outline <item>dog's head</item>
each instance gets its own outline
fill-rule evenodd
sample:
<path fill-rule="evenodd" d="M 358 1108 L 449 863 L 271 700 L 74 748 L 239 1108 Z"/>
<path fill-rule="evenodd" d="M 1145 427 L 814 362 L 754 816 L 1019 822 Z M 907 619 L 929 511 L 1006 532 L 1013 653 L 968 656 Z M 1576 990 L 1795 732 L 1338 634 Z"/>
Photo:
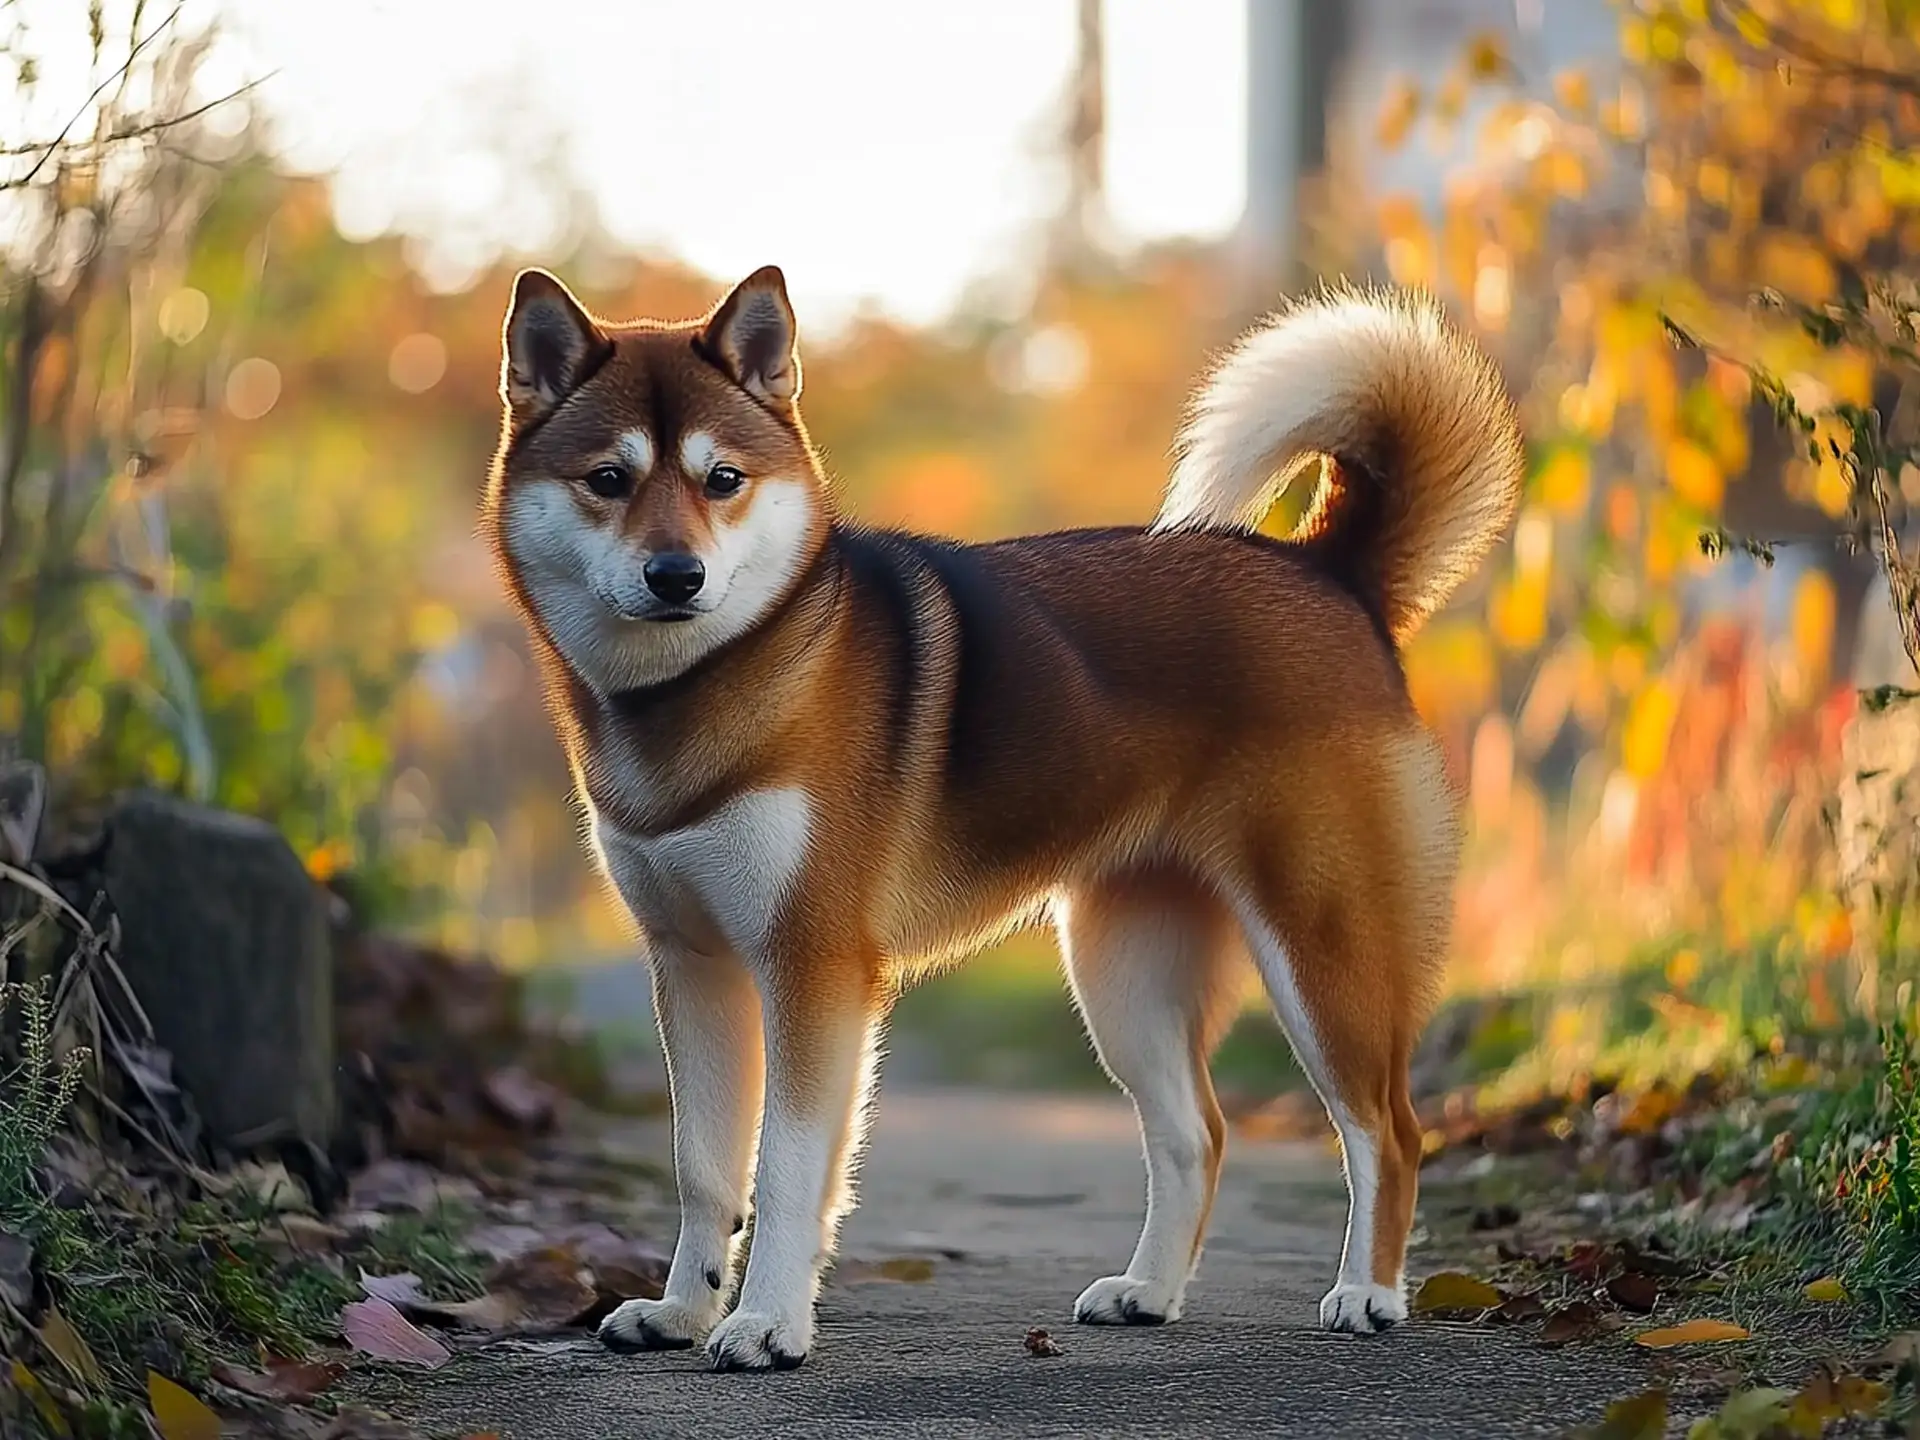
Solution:
<path fill-rule="evenodd" d="M 518 276 L 504 328 L 502 384 L 507 417 L 483 516 L 508 579 L 563 657 L 590 684 L 604 693 L 663 682 L 757 625 L 788 595 L 825 539 L 827 511 L 819 468 L 796 407 L 801 377 L 793 316 L 780 271 L 768 266 L 744 280 L 705 320 L 684 324 L 599 322 L 551 275 L 532 269 Z"/>

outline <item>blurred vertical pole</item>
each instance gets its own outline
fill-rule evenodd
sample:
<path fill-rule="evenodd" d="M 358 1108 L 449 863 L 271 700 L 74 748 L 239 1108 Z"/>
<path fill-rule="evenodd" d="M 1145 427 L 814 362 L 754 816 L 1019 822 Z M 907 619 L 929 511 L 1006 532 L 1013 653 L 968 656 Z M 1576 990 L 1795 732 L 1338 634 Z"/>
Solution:
<path fill-rule="evenodd" d="M 1303 181 L 1323 168 L 1327 155 L 1328 114 L 1346 51 L 1350 0 L 1247 0 L 1247 196 L 1239 243 L 1242 279 L 1249 302 L 1258 308 L 1269 304 L 1277 291 L 1293 287 L 1299 279 L 1301 240 L 1300 190 Z"/>
<path fill-rule="evenodd" d="M 1056 222 L 1052 248 L 1053 267 L 1072 273 L 1081 273 L 1099 256 L 1105 227 L 1104 200 L 1104 151 L 1103 0 L 1077 0 L 1077 47 L 1062 145 L 1065 152 L 1067 190 Z"/>

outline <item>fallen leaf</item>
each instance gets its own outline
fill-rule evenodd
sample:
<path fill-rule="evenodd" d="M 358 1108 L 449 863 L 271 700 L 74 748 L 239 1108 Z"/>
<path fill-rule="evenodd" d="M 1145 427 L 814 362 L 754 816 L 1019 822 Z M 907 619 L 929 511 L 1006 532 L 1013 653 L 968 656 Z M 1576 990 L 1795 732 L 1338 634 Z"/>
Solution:
<path fill-rule="evenodd" d="M 359 1284 L 363 1292 L 371 1298 L 383 1300 L 397 1307 L 404 1307 L 425 1301 L 426 1297 L 419 1277 L 408 1271 L 390 1275 L 374 1276 L 361 1269 L 359 1273 Z"/>
<path fill-rule="evenodd" d="M 209 1174 L 203 1182 L 217 1194 L 243 1198 L 274 1213 L 303 1213 L 312 1211 L 312 1204 L 304 1185 L 290 1173 L 284 1163 L 241 1162 L 218 1174 Z"/>
<path fill-rule="evenodd" d="M 1719 1440 L 1742 1440 L 1763 1435 L 1787 1418 L 1788 1404 L 1795 1398 L 1792 1392 L 1775 1388 L 1762 1387 L 1737 1391 L 1728 1398 L 1714 1418 L 1712 1434 Z"/>
<path fill-rule="evenodd" d="M 1658 1283 L 1651 1276 L 1629 1271 L 1614 1277 L 1606 1286 L 1607 1294 L 1623 1308 L 1638 1314 L 1649 1314 L 1655 1309 L 1660 1293 Z"/>
<path fill-rule="evenodd" d="M 1889 1338 L 1869 1363 L 1878 1366 L 1896 1366 L 1908 1363 L 1920 1365 L 1920 1332 L 1910 1331 L 1896 1334 Z"/>
<path fill-rule="evenodd" d="M 1663 1389 L 1653 1389 L 1636 1395 L 1617 1400 L 1608 1406 L 1601 1424 L 1593 1433 L 1593 1440 L 1665 1440 L 1668 1414 L 1668 1393 Z"/>
<path fill-rule="evenodd" d="M 1603 1273 L 1613 1267 L 1615 1257 L 1607 1248 L 1593 1241 L 1579 1241 L 1572 1246 L 1565 1257 L 1564 1264 L 1568 1271 L 1579 1278 L 1588 1281 L 1597 1281 Z"/>
<path fill-rule="evenodd" d="M 1874 1415 L 1885 1405 L 1891 1394 L 1890 1386 L 1849 1372 L 1844 1372 L 1828 1367 L 1820 1370 L 1791 1401 L 1790 1417 L 1803 1423 L 1799 1428 L 1817 1433 L 1829 1422 L 1849 1417 Z"/>
<path fill-rule="evenodd" d="M 391 1304 L 384 1300 L 370 1298 L 345 1306 L 340 1315 L 340 1332 L 352 1348 L 379 1359 L 415 1364 L 435 1369 L 452 1358 L 445 1346 L 413 1325 Z"/>
<path fill-rule="evenodd" d="M 49 1305 L 38 1329 L 39 1338 L 48 1351 L 56 1357 L 73 1378 L 91 1388 L 103 1388 L 105 1381 L 99 1363 L 85 1342 L 56 1307 Z"/>
<path fill-rule="evenodd" d="M 1460 1272 L 1439 1272 L 1423 1281 L 1412 1302 L 1414 1312 L 1430 1314 L 1475 1314 L 1489 1310 L 1501 1304 L 1504 1298 L 1498 1290 L 1485 1282 Z"/>
<path fill-rule="evenodd" d="M 1804 1287 L 1803 1294 L 1810 1301 L 1829 1303 L 1845 1301 L 1848 1297 L 1846 1290 L 1837 1278 L 1829 1276 L 1813 1280 Z"/>
<path fill-rule="evenodd" d="M 268 1360 L 266 1373 L 247 1371 L 221 1363 L 214 1364 L 211 1369 L 212 1377 L 223 1385 L 260 1398 L 296 1403 L 306 1402 L 329 1387 L 345 1373 L 347 1366 L 338 1362 L 302 1362 L 283 1360 Z"/>
<path fill-rule="evenodd" d="M 16 1359 L 12 1361 L 11 1374 L 14 1386 L 31 1401 L 49 1432 L 60 1440 L 65 1440 L 72 1432 L 58 1403 L 40 1380 L 22 1361 Z"/>
<path fill-rule="evenodd" d="M 1065 1352 L 1045 1328 L 1033 1327 L 1028 1330 L 1024 1340 L 1024 1349 L 1032 1356 L 1045 1358 L 1062 1356 Z"/>
<path fill-rule="evenodd" d="M 1537 1294 L 1525 1293 L 1511 1296 L 1490 1312 L 1487 1319 L 1496 1323 L 1519 1323 L 1540 1318 L 1546 1314 L 1546 1307 Z"/>
<path fill-rule="evenodd" d="M 213 1411 L 178 1384 L 149 1369 L 147 1373 L 147 1391 L 156 1426 L 163 1440 L 221 1440 L 221 1423 Z"/>
<path fill-rule="evenodd" d="M 553 1124 L 560 1099 L 559 1091 L 516 1064 L 494 1072 L 484 1081 L 483 1094 L 488 1104 L 501 1118 L 522 1129 L 533 1131 L 545 1130 Z"/>
<path fill-rule="evenodd" d="M 1694 1344 L 1727 1342 L 1750 1338 L 1750 1332 L 1744 1328 L 1726 1321 L 1711 1319 L 1696 1319 L 1673 1326 L 1643 1332 L 1635 1337 L 1635 1343 L 1645 1348 L 1662 1349 Z"/>
<path fill-rule="evenodd" d="M 1548 1316 L 1538 1341 L 1543 1347 L 1554 1348 L 1589 1338 L 1598 1332 L 1600 1325 L 1600 1314 L 1595 1306 L 1585 1301 L 1576 1301 L 1562 1307 Z"/>
<path fill-rule="evenodd" d="M 495 1333 L 547 1329 L 575 1324 L 593 1312 L 601 1297 L 578 1253 L 565 1246 L 546 1246 L 496 1266 L 487 1278 L 487 1292 L 474 1300 L 448 1303 L 408 1301 L 404 1308 L 423 1319 Z"/>

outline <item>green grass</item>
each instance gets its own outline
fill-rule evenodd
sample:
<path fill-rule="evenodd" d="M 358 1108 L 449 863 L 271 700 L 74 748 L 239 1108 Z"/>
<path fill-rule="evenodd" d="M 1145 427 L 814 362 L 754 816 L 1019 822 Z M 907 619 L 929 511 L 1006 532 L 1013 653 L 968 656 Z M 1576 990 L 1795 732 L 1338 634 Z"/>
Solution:
<path fill-rule="evenodd" d="M 1098 1062 L 1067 989 L 1053 942 L 1046 935 L 1025 932 L 947 973 L 914 987 L 896 1004 L 891 1023 L 894 1050 L 912 1049 L 919 1064 L 942 1081 L 1014 1088 L 1087 1090 L 1110 1089 L 1112 1084 Z M 1226 1038 L 1215 1057 L 1214 1073 L 1220 1088 L 1273 1092 L 1304 1082 L 1281 1030 L 1263 1005 L 1249 1009 Z"/>

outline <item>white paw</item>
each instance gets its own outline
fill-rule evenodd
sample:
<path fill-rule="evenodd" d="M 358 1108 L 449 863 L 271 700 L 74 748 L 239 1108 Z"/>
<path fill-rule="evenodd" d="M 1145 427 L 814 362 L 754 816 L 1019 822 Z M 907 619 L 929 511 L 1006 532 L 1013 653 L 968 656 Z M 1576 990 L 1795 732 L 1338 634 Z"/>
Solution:
<path fill-rule="evenodd" d="M 635 1299 L 621 1304 L 602 1321 L 598 1331 L 599 1338 L 610 1349 L 624 1352 L 691 1348 L 713 1328 L 720 1316 L 717 1305 L 690 1306 L 678 1301 Z"/>
<path fill-rule="evenodd" d="M 1362 1334 L 1378 1333 L 1405 1319 L 1408 1313 L 1405 1298 L 1398 1289 L 1370 1283 L 1340 1283 L 1326 1294 L 1319 1305 L 1321 1326 L 1329 1331 Z"/>
<path fill-rule="evenodd" d="M 707 1353 L 716 1371 L 795 1369 L 805 1360 L 811 1344 L 813 1323 L 810 1309 L 798 1317 L 769 1312 L 738 1309 L 716 1327 L 707 1341 Z"/>
<path fill-rule="evenodd" d="M 1181 1295 L 1171 1287 L 1151 1281 L 1135 1280 L 1124 1275 L 1098 1279 L 1081 1293 L 1075 1304 L 1075 1320 L 1082 1324 L 1135 1325 L 1157 1325 L 1178 1320 L 1181 1307 Z"/>

